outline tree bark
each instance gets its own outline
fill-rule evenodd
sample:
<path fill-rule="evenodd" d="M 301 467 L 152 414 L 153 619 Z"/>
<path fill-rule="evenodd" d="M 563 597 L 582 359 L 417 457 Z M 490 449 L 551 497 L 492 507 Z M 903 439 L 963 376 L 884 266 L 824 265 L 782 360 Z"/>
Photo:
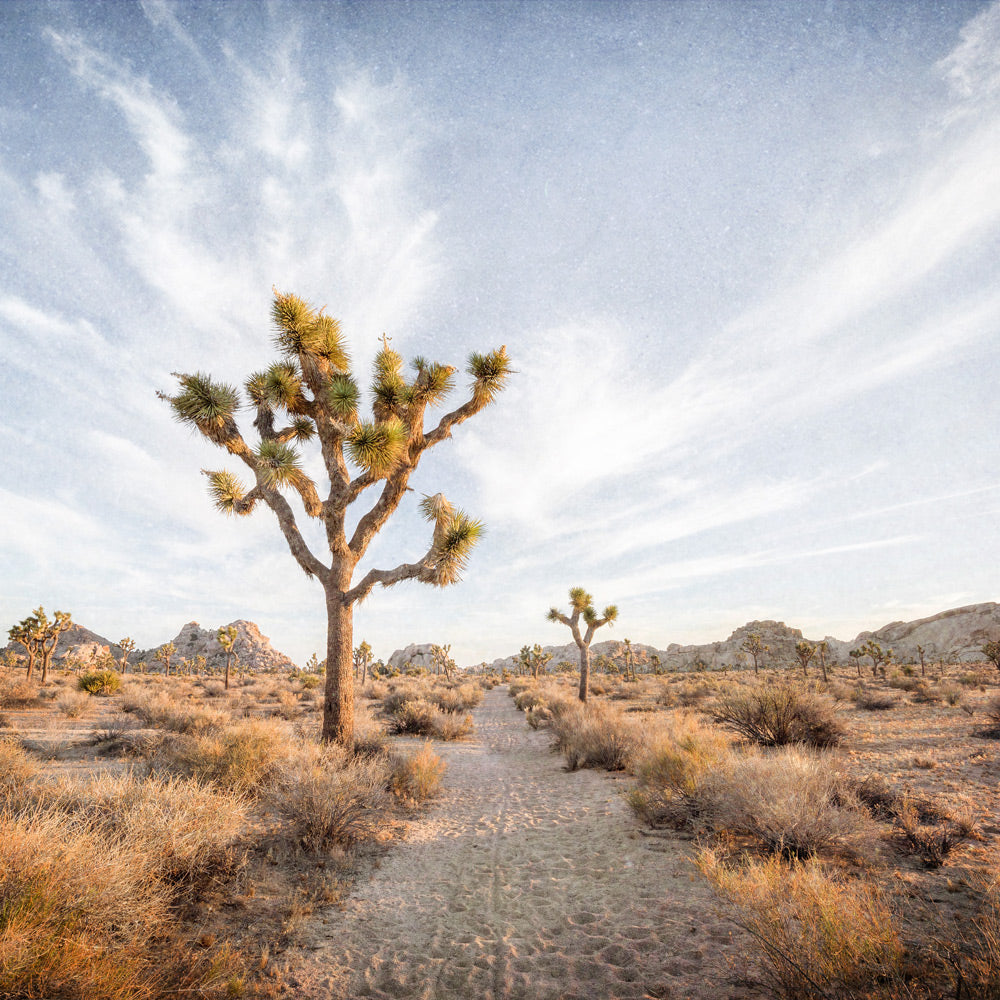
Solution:
<path fill-rule="evenodd" d="M 588 695 L 588 688 L 590 661 L 589 646 L 580 644 L 580 681 L 578 698 L 582 702 L 586 702 Z"/>
<path fill-rule="evenodd" d="M 323 742 L 335 742 L 346 748 L 352 747 L 354 736 L 353 645 L 353 606 L 346 601 L 346 592 L 331 586 L 326 592 L 328 624 L 326 674 L 322 735 Z"/>

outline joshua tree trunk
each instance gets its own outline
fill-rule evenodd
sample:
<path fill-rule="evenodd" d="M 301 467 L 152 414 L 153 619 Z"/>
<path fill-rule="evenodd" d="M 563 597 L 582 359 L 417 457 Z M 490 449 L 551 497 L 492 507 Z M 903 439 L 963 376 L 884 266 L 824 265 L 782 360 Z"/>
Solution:
<path fill-rule="evenodd" d="M 352 652 L 353 648 L 353 606 L 347 601 L 345 592 L 330 586 L 326 591 L 326 602 L 328 622 L 327 657 L 322 739 L 348 745 L 353 739 L 353 712 L 354 696 Z"/>
<path fill-rule="evenodd" d="M 585 645 L 581 639 L 577 642 L 580 652 L 580 680 L 578 694 L 579 700 L 585 702 L 588 696 L 589 671 L 590 667 L 590 658 L 589 645 Z"/>

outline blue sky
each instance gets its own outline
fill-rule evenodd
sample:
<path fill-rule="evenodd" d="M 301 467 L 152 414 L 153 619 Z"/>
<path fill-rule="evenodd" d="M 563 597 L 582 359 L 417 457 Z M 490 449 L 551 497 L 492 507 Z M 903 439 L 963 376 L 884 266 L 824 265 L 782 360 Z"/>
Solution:
<path fill-rule="evenodd" d="M 543 617 L 576 584 L 621 609 L 615 635 L 653 644 L 717 640 L 750 618 L 782 619 L 812 635 L 851 638 L 862 629 L 998 597 L 1000 471 L 996 463 L 1000 287 L 1000 5 L 971 2 L 317 3 L 4 2 L 0 4 L 0 336 L 5 365 L 0 400 L 0 623 L 4 630 L 41 602 L 108 636 L 153 646 L 193 619 L 208 627 L 248 617 L 297 661 L 326 645 L 322 590 L 296 567 L 267 509 L 235 522 L 214 513 L 198 469 L 225 467 L 225 457 L 175 423 L 154 391 L 173 389 L 170 371 L 205 371 L 236 385 L 272 358 L 267 313 L 272 284 L 301 295 L 340 318 L 359 369 L 366 372 L 381 332 L 402 352 L 461 365 L 469 352 L 506 344 L 519 373 L 500 400 L 423 459 L 410 499 L 374 544 L 369 564 L 385 568 L 420 557 L 430 540 L 415 507 L 421 493 L 441 492 L 488 524 L 462 584 L 444 591 L 411 583 L 375 592 L 357 612 L 354 631 L 384 657 L 409 642 L 450 643 L 461 664 L 509 654 L 526 642 L 565 643 L 569 634 Z"/>

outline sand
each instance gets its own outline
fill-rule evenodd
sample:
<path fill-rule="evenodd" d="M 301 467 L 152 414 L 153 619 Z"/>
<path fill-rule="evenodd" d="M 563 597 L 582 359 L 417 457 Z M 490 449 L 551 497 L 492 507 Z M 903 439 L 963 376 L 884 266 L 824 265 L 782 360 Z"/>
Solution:
<path fill-rule="evenodd" d="M 449 765 L 441 795 L 342 910 L 331 909 L 317 916 L 292 967 L 293 995 L 310 1000 L 355 997 L 434 1000 L 525 998 L 552 1000 L 737 997 L 742 993 L 729 983 L 729 959 L 747 942 L 720 914 L 712 895 L 692 866 L 690 841 L 643 834 L 621 798 L 627 780 L 596 771 L 565 772 L 562 758 L 549 751 L 547 735 L 530 730 L 502 687 L 490 691 L 474 714 L 475 736 L 461 743 L 435 747 Z"/>

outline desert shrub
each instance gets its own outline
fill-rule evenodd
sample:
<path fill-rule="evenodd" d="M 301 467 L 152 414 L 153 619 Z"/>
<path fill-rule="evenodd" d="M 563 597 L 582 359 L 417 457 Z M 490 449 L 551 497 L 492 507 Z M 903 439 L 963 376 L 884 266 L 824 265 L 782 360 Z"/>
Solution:
<path fill-rule="evenodd" d="M 430 735 L 437 739 L 448 741 L 458 740 L 470 734 L 473 729 L 473 720 L 471 715 L 459 716 L 448 712 L 436 714 Z"/>
<path fill-rule="evenodd" d="M 815 860 L 787 863 L 777 856 L 740 865 L 726 865 L 715 851 L 701 851 L 696 862 L 717 893 L 731 905 L 733 922 L 751 934 L 760 946 L 763 962 L 751 975 L 750 981 L 769 996 L 793 1000 L 814 1000 L 818 998 L 892 996 L 905 995 L 905 954 L 898 917 L 885 893 L 870 882 L 839 880 Z M 882 992 L 872 993 L 876 983 Z"/>
<path fill-rule="evenodd" d="M 915 855 L 925 867 L 932 869 L 940 868 L 947 856 L 966 838 L 961 825 L 951 822 L 947 814 L 941 815 L 936 809 L 931 817 L 938 822 L 928 822 L 927 810 L 920 808 L 923 804 L 903 795 L 895 808 L 895 819 L 902 842 L 911 854 Z"/>
<path fill-rule="evenodd" d="M 38 705 L 38 688 L 33 684 L 25 680 L 6 677 L 0 679 L 0 708 L 13 709 L 33 707 Z"/>
<path fill-rule="evenodd" d="M 82 674 L 77 681 L 79 689 L 91 695 L 101 695 L 105 696 L 113 694 L 120 690 L 122 684 L 120 675 L 116 672 L 111 670 L 99 670 Z"/>
<path fill-rule="evenodd" d="M 483 701 L 483 691 L 479 686 L 473 683 L 465 683 L 452 688 L 439 689 L 432 692 L 431 697 L 433 701 L 441 710 L 452 713 L 468 711 L 476 707 Z"/>
<path fill-rule="evenodd" d="M 205 733 L 223 728 L 230 722 L 229 713 L 220 710 L 179 705 L 169 694 L 161 692 L 141 692 L 134 695 L 129 693 L 124 695 L 121 702 L 122 711 L 135 715 L 144 725 L 182 734 Z"/>
<path fill-rule="evenodd" d="M 550 723 L 553 717 L 551 710 L 546 705 L 539 705 L 538 707 L 527 709 L 525 715 L 526 721 L 531 728 L 535 730 Z"/>
<path fill-rule="evenodd" d="M 290 821 L 294 839 L 309 851 L 322 851 L 337 847 L 348 847 L 375 834 L 382 820 L 389 777 L 388 764 L 384 758 L 351 758 L 332 747 L 309 747 L 292 761 L 278 784 L 274 803 Z"/>
<path fill-rule="evenodd" d="M 861 710 L 872 711 L 885 711 L 895 708 L 898 704 L 897 698 L 888 693 L 866 688 L 859 688 L 854 696 L 854 702 L 856 707 Z"/>
<path fill-rule="evenodd" d="M 0 711 L 0 729 L 4 728 L 8 728 L 13 725 L 13 721 L 11 717 L 4 712 Z"/>
<path fill-rule="evenodd" d="M 161 744 L 153 761 L 153 767 L 210 781 L 222 788 L 258 795 L 277 778 L 290 751 L 290 740 L 275 725 L 252 719 L 233 723 L 223 731 L 191 735 L 180 735 Z"/>
<path fill-rule="evenodd" d="M 911 691 L 911 697 L 915 703 L 924 704 L 933 704 L 942 700 L 942 694 L 938 689 L 932 688 L 925 682 L 922 681 L 917 683 Z"/>
<path fill-rule="evenodd" d="M 698 705 L 712 694 L 712 690 L 706 683 L 685 683 L 680 687 L 676 693 L 676 700 L 679 705 L 683 707 L 692 707 Z"/>
<path fill-rule="evenodd" d="M 432 749 L 429 742 L 414 754 L 400 757 L 395 763 L 391 777 L 391 789 L 400 799 L 415 803 L 422 803 L 437 792 L 441 784 L 447 765 Z"/>
<path fill-rule="evenodd" d="M 77 718 L 84 714 L 89 706 L 89 695 L 79 691 L 65 691 L 59 695 L 56 701 L 57 708 L 68 718 Z"/>
<path fill-rule="evenodd" d="M 389 694 L 389 688 L 387 684 L 381 681 L 371 681 L 362 689 L 362 697 L 371 700 L 382 700 Z"/>
<path fill-rule="evenodd" d="M 528 688 L 520 692 L 514 696 L 514 702 L 515 706 L 518 710 L 525 711 L 545 704 L 545 699 L 542 693 L 536 688 Z"/>
<path fill-rule="evenodd" d="M 0 738 L 0 795 L 8 789 L 25 783 L 37 774 L 38 766 L 35 761 L 16 740 L 8 738 Z"/>
<path fill-rule="evenodd" d="M 708 803 L 704 782 L 710 772 L 725 767 L 731 756 L 729 742 L 719 731 L 706 729 L 693 716 L 683 716 L 674 727 L 643 746 L 636 759 L 634 769 L 638 780 L 635 788 L 628 793 L 627 801 L 637 815 L 651 825 L 689 826 L 698 822 Z"/>
<path fill-rule="evenodd" d="M 575 706 L 564 706 L 557 715 L 554 711 L 550 725 L 554 738 L 553 748 L 564 755 L 569 771 L 591 766 L 612 771 L 628 770 L 641 742 L 635 723 L 623 717 L 620 712 L 605 704 L 577 702 Z"/>
<path fill-rule="evenodd" d="M 526 677 L 518 677 L 510 680 L 508 686 L 508 693 L 512 698 L 516 698 L 516 696 L 534 685 L 534 680 Z"/>
<path fill-rule="evenodd" d="M 984 713 L 987 721 L 985 726 L 977 731 L 977 735 L 987 738 L 994 739 L 1000 739 L 1000 695 L 994 695 L 987 703 L 984 709 Z"/>
<path fill-rule="evenodd" d="M 938 689 L 941 696 L 949 706 L 956 707 L 961 705 L 966 694 L 957 685 L 943 685 Z"/>
<path fill-rule="evenodd" d="M 800 743 L 819 748 L 837 745 L 843 739 L 844 729 L 835 716 L 832 703 L 818 694 L 797 689 L 789 685 L 761 685 L 727 691 L 719 697 L 711 713 L 713 720 L 750 741 L 768 747 Z"/>
<path fill-rule="evenodd" d="M 958 942 L 950 942 L 947 949 L 949 962 L 955 971 L 956 981 L 953 995 L 971 1000 L 995 1000 L 1000 994 L 1000 878 L 993 872 L 973 878 L 973 887 L 976 892 L 976 909 L 971 919 L 960 928 Z"/>
<path fill-rule="evenodd" d="M 767 849 L 792 857 L 806 857 L 833 849 L 858 855 L 876 837 L 869 817 L 845 789 L 826 755 L 788 746 L 773 754 L 754 752 L 734 755 L 726 768 L 713 771 L 706 779 L 703 796 L 711 825 L 716 830 L 751 836 Z"/>
<path fill-rule="evenodd" d="M 438 713 L 433 705 L 423 700 L 409 700 L 405 698 L 397 703 L 391 694 L 386 701 L 386 709 L 390 712 L 389 729 L 390 733 L 428 736 L 432 734 Z M 392 703 L 395 707 L 389 707 L 390 699 L 394 699 Z"/>

